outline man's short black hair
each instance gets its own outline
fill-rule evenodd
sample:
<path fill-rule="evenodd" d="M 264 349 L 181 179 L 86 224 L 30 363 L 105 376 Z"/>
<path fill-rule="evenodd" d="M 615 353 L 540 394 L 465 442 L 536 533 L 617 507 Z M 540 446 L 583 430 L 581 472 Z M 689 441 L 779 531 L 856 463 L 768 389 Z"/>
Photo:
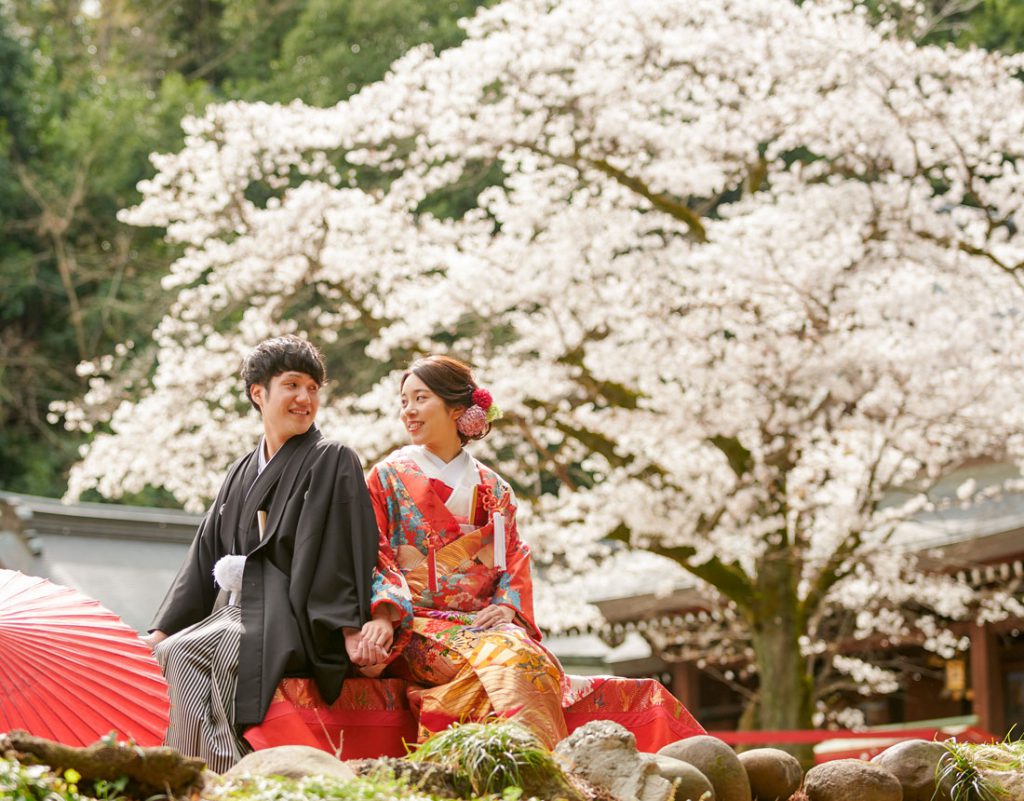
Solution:
<path fill-rule="evenodd" d="M 265 340 L 258 345 L 244 360 L 241 370 L 241 376 L 245 383 L 246 395 L 253 407 L 260 411 L 259 407 L 253 400 L 251 390 L 254 385 L 259 384 L 268 388 L 272 378 L 283 373 L 293 371 L 307 374 L 322 386 L 326 379 L 326 370 L 322 353 L 311 342 L 292 335 L 286 335 Z"/>

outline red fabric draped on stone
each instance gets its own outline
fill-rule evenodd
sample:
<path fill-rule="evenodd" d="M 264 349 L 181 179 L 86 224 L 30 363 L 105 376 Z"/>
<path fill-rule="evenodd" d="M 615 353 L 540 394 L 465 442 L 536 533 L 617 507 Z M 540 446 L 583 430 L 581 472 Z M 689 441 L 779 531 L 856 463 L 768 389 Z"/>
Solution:
<path fill-rule="evenodd" d="M 380 679 L 350 678 L 345 681 L 341 694 L 334 704 L 328 706 L 321 698 L 313 681 L 299 678 L 285 678 L 279 685 L 264 722 L 245 731 L 245 739 L 257 750 L 282 745 L 307 745 L 332 753 L 342 753 L 345 759 L 403 756 L 407 753 L 405 743 L 416 743 L 417 722 L 409 706 L 406 692 L 407 682 L 401 679 Z"/>
<path fill-rule="evenodd" d="M 400 679 L 348 678 L 336 703 L 328 707 L 320 698 L 313 683 L 306 679 L 289 678 L 281 682 L 264 723 L 247 729 L 245 736 L 255 750 L 286 744 L 309 745 L 333 753 L 340 747 L 343 759 L 406 755 L 406 744 L 416 742 L 417 722 L 408 702 L 408 683 Z M 594 678 L 589 693 L 564 710 L 569 732 L 592 720 L 611 720 L 621 724 L 636 736 L 638 750 L 653 753 L 670 742 L 706 732 L 679 701 L 654 679 Z"/>

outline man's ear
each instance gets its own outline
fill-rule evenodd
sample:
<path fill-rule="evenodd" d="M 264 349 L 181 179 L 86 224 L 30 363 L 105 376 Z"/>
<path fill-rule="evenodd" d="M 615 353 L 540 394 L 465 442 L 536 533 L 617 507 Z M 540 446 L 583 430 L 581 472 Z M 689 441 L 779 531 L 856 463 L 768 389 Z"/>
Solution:
<path fill-rule="evenodd" d="M 267 390 L 268 389 L 261 384 L 257 383 L 251 386 L 250 393 L 252 399 L 259 409 L 259 410 L 262 415 L 262 408 L 265 402 Z"/>

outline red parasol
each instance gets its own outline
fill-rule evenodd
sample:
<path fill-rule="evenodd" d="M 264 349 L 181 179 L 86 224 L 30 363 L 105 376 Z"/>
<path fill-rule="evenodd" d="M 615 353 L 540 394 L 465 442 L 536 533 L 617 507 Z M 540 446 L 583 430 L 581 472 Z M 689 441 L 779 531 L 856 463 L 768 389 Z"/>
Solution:
<path fill-rule="evenodd" d="M 0 570 L 0 731 L 19 729 L 69 745 L 88 745 L 115 730 L 119 739 L 131 739 L 143 746 L 162 744 L 167 726 L 169 707 L 166 683 L 148 646 L 116 615 L 76 590 L 10 570 Z"/>

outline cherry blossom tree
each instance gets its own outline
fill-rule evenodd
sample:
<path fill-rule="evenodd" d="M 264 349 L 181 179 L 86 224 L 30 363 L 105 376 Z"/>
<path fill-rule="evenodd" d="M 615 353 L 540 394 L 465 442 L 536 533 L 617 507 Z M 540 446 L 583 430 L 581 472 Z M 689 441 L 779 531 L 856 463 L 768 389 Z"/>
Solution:
<path fill-rule="evenodd" d="M 949 575 L 928 571 L 897 535 L 903 522 L 934 505 L 933 484 L 966 460 L 1024 458 L 1024 233 L 1024 86 L 1012 76 L 1023 61 L 988 53 L 915 46 L 844 3 L 777 0 L 509 0 L 468 20 L 466 43 L 437 56 L 421 48 L 400 59 L 386 78 L 333 108 L 228 103 L 184 121 L 187 139 L 181 152 L 153 157 L 157 171 L 125 221 L 160 228 L 184 250 L 166 278 L 178 299 L 155 332 L 156 352 L 136 355 L 130 347 L 81 369 L 93 375 L 85 400 L 55 409 L 72 426 L 99 429 L 71 479 L 71 496 L 93 487 L 110 497 L 156 484 L 197 509 L 213 494 L 224 466 L 255 441 L 258 425 L 240 398 L 238 361 L 258 339 L 285 331 L 300 331 L 322 344 L 342 377 L 321 409 L 321 427 L 373 461 L 403 442 L 396 406 L 397 374 L 412 354 L 442 349 L 470 359 L 507 414 L 479 454 L 517 482 L 523 501 L 521 530 L 550 569 L 542 594 L 542 621 L 553 630 L 594 619 L 578 588 L 605 580 L 599 566 L 615 539 L 666 557 L 703 583 L 725 633 L 708 642 L 708 658 L 749 658 L 763 687 L 748 719 L 767 728 L 807 728 L 827 682 L 838 677 L 866 690 L 893 689 L 894 676 L 858 660 L 831 638 L 917 643 L 947 656 L 962 646 L 949 621 L 1024 613 L 1010 594 L 982 596 Z M 372 372 L 353 372 L 353 358 L 367 360 Z"/>

